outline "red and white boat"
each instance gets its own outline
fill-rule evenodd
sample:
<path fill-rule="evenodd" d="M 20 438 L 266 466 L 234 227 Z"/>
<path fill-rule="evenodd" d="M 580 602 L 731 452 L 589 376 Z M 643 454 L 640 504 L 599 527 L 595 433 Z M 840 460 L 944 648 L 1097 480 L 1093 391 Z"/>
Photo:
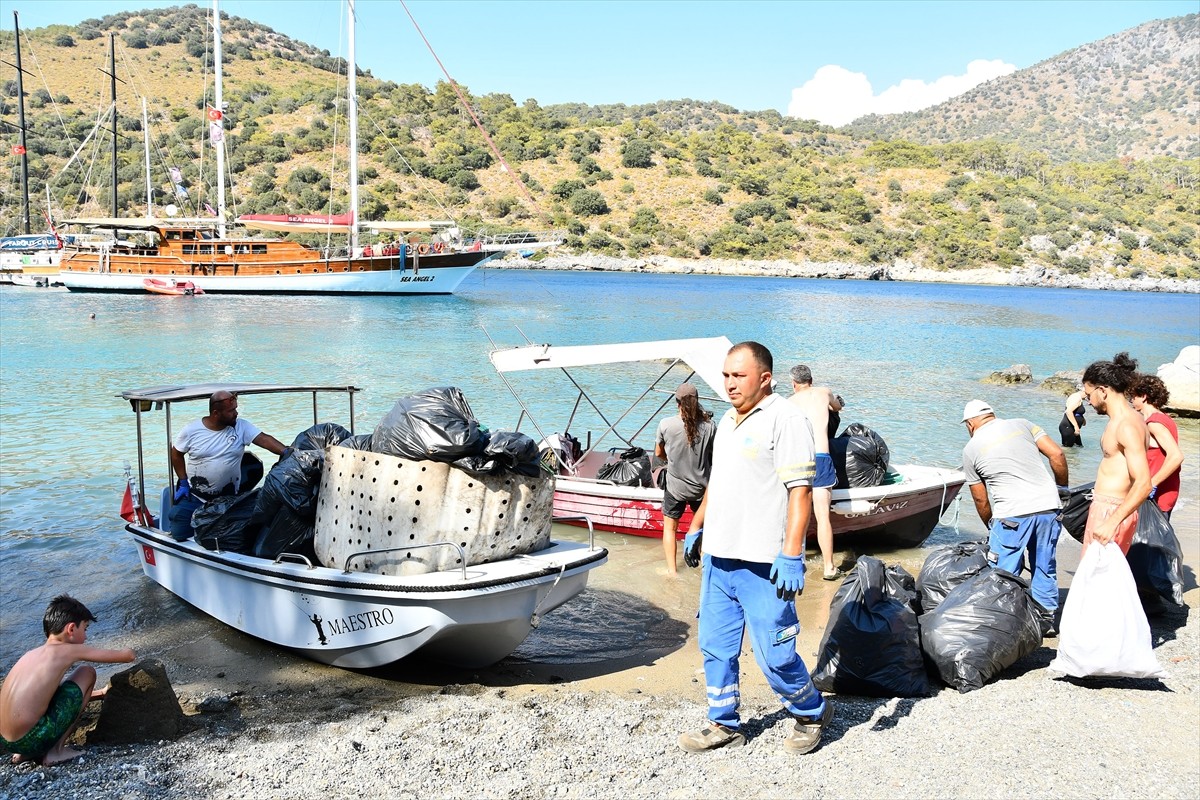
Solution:
<path fill-rule="evenodd" d="M 633 535 L 662 538 L 662 488 L 618 485 L 596 477 L 601 467 L 614 458 L 614 450 L 637 445 L 652 453 L 656 421 L 675 409 L 671 403 L 677 384 L 687 381 L 697 383 L 701 400 L 718 416 L 728 399 L 723 387 L 722 364 L 732 343 L 725 337 L 715 337 L 603 345 L 557 347 L 545 344 L 491 351 L 490 360 L 522 408 L 517 429 L 528 419 L 544 443 L 558 431 L 548 430 L 535 419 L 529 402 L 518 393 L 506 375 L 529 370 L 559 370 L 578 393 L 562 432 L 569 432 L 578 419 L 601 430 L 594 440 L 591 429 L 579 438 L 585 442 L 579 459 L 560 465 L 554 493 L 555 516 L 585 516 L 599 529 Z M 888 483 L 878 486 L 833 490 L 832 521 L 834 536 L 852 534 L 898 546 L 917 546 L 927 538 L 966 482 L 962 471 L 908 464 L 891 466 Z M 629 404 L 623 412 L 614 415 L 602 409 L 585 387 L 585 380 L 569 371 L 587 367 L 609 367 L 608 393 Z M 629 391 L 616 383 L 635 378 L 639 365 L 643 378 L 652 380 L 644 390 Z M 688 509 L 680 520 L 678 535 L 681 539 L 689 528 L 692 513 Z M 816 536 L 815 519 L 809 527 L 810 539 Z M 544 391 L 536 396 L 544 403 Z"/>
<path fill-rule="evenodd" d="M 148 278 L 143 280 L 143 286 L 149 293 L 174 296 L 186 296 L 203 295 L 204 291 L 190 281 L 183 281 Z"/>

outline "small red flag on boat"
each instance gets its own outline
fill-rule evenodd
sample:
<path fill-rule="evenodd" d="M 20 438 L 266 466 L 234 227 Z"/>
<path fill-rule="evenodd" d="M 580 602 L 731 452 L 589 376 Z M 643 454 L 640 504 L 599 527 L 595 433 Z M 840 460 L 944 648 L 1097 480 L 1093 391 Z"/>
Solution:
<path fill-rule="evenodd" d="M 130 485 L 127 483 L 126 489 L 121 503 L 120 516 L 128 522 L 134 522 L 136 518 L 136 514 Z"/>
<path fill-rule="evenodd" d="M 210 107 L 207 112 L 207 116 L 210 121 L 220 121 L 223 117 L 223 112 L 215 108 Z"/>
<path fill-rule="evenodd" d="M 27 149 L 20 145 L 13 145 L 11 149 L 13 155 L 24 155 Z"/>

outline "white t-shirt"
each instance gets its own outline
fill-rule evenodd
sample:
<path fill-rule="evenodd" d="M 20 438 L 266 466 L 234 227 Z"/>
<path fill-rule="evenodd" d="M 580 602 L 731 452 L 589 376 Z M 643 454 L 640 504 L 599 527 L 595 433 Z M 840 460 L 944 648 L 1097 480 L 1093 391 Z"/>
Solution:
<path fill-rule="evenodd" d="M 770 564 L 780 554 L 786 530 L 789 489 L 796 486 L 811 486 L 815 476 L 814 440 L 809 419 L 798 407 L 775 394 L 765 396 L 740 424 L 735 424 L 736 410 L 730 408 L 720 420 L 715 434 L 713 460 L 704 525 L 704 552 L 714 556 Z"/>
<path fill-rule="evenodd" d="M 209 430 L 199 419 L 184 426 L 174 439 L 173 445 L 176 450 L 186 455 L 190 487 L 201 495 L 207 497 L 236 493 L 240 487 L 242 458 L 246 447 L 261 433 L 260 429 L 244 419 L 239 417 L 233 426 L 217 431 Z"/>

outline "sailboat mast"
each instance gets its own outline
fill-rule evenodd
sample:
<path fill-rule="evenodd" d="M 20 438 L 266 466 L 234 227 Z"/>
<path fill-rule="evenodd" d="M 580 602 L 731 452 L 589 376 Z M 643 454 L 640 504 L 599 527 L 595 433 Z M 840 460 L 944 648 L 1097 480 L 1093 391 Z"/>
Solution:
<path fill-rule="evenodd" d="M 110 62 L 109 66 L 110 86 L 110 94 L 112 105 L 112 140 L 111 153 L 112 161 L 111 184 L 111 214 L 114 218 L 118 216 L 118 199 L 117 194 L 118 186 L 117 177 L 118 173 L 117 152 L 117 124 L 118 126 L 116 98 L 115 53 L 115 34 L 110 33 Z"/>
<path fill-rule="evenodd" d="M 356 247 L 359 241 L 358 228 L 359 197 L 358 192 L 358 131 L 357 118 L 358 114 L 356 76 L 355 45 L 355 0 L 348 0 L 349 15 L 348 60 L 348 81 L 347 85 L 348 103 L 349 165 L 350 231 L 350 248 Z"/>
<path fill-rule="evenodd" d="M 26 128 L 23 83 L 23 73 L 21 57 L 18 12 L 14 11 L 14 27 L 16 35 L 16 51 L 17 89 L 19 113 L 19 144 L 21 164 L 21 186 L 23 203 L 22 208 L 24 232 L 27 235 L 31 233 L 28 188 L 28 164 L 26 142 Z"/>
<path fill-rule="evenodd" d="M 223 129 L 224 125 L 223 115 L 224 109 L 222 89 L 222 59 L 220 14 L 217 0 L 213 0 L 214 59 L 215 73 L 214 108 L 220 115 L 214 124 Z M 218 175 L 218 193 L 217 197 L 218 233 L 220 238 L 224 239 L 226 235 L 225 164 L 225 145 L 223 131 L 220 140 L 215 142 L 216 154 L 216 168 Z"/>
<path fill-rule="evenodd" d="M 150 134 L 149 130 L 146 98 L 142 97 L 142 120 L 144 136 L 145 164 L 146 198 L 146 218 L 153 218 L 151 175 L 150 148 Z"/>

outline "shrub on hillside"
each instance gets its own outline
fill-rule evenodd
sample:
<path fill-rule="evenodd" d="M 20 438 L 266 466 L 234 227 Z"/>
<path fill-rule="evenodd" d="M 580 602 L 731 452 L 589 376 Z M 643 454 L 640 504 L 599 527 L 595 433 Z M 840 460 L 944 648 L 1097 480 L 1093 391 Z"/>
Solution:
<path fill-rule="evenodd" d="M 601 215 L 609 212 L 609 208 L 603 195 L 598 191 L 591 189 L 580 189 L 572 194 L 569 200 L 569 206 L 573 213 L 580 215 Z"/>
<path fill-rule="evenodd" d="M 653 166 L 653 146 L 648 142 L 641 139 L 634 139 L 625 143 L 622 148 L 622 166 L 630 168 L 649 168 Z"/>

